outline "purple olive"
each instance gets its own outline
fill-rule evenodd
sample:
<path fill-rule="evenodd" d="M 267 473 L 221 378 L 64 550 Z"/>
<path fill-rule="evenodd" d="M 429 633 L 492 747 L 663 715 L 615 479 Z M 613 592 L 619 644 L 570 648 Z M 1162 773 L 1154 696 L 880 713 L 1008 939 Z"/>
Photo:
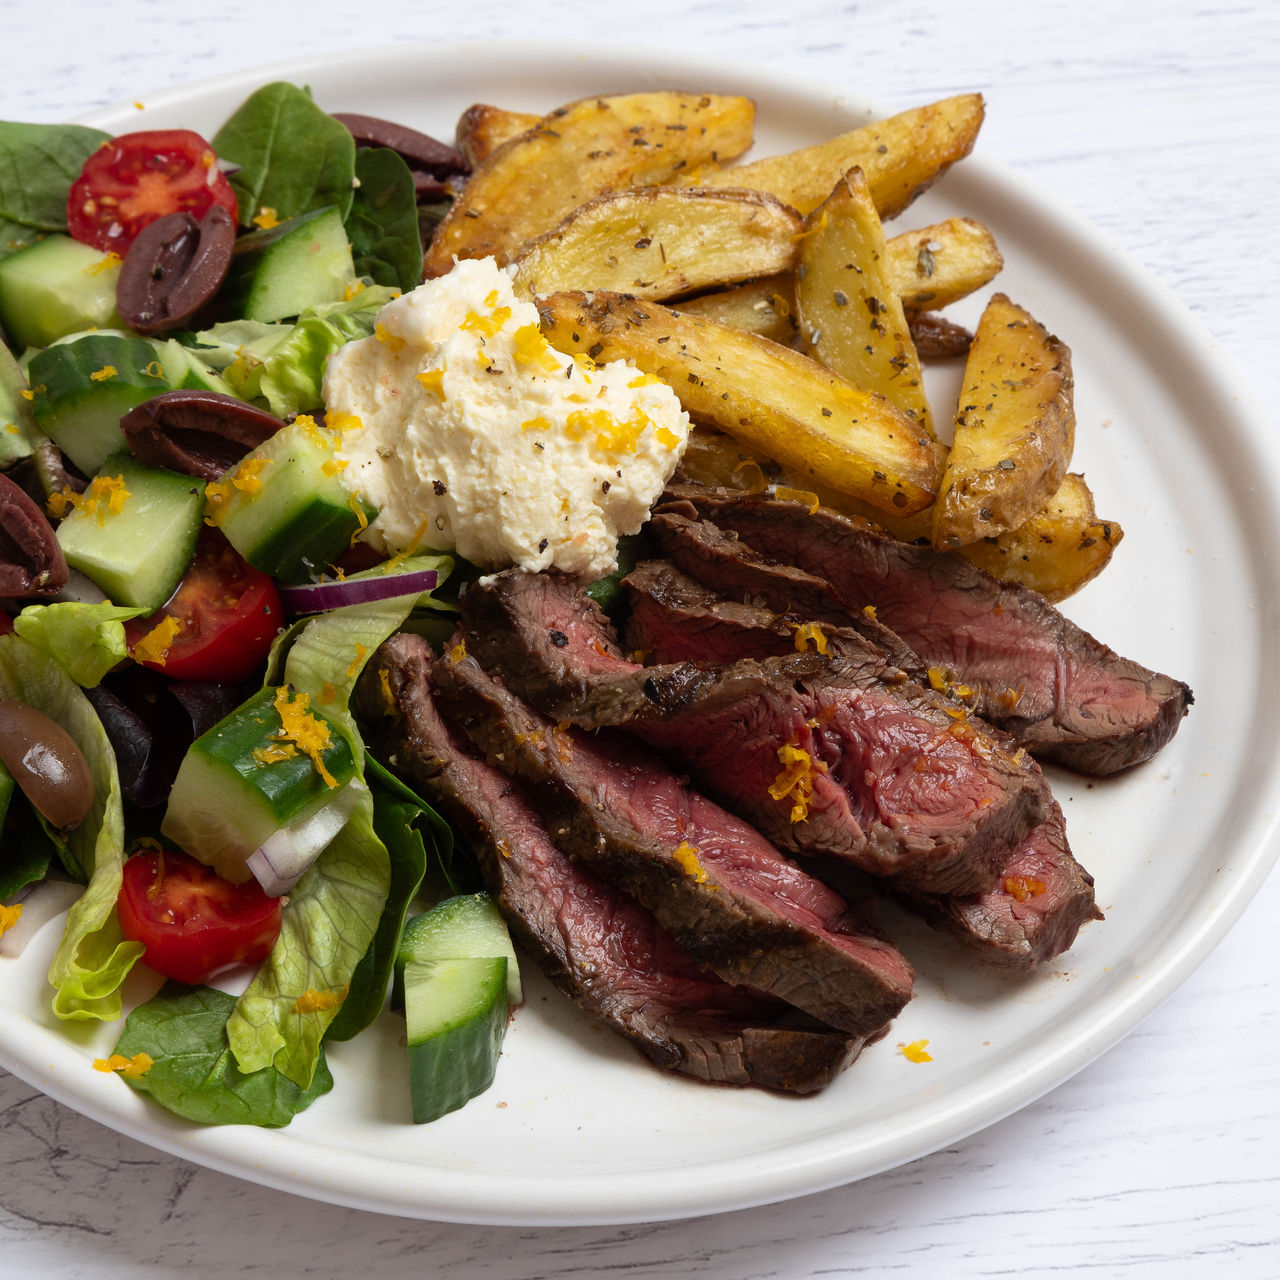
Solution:
<path fill-rule="evenodd" d="M 47 715 L 25 704 L 4 699 L 0 704 L 0 760 L 32 804 L 54 828 L 65 833 L 77 826 L 92 809 L 95 797 L 94 779 L 84 756 L 71 735 Z"/>

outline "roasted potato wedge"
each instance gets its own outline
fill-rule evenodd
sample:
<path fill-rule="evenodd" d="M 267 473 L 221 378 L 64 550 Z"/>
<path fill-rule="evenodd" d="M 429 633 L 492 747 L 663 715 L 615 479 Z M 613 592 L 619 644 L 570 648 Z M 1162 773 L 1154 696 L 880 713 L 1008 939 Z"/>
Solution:
<path fill-rule="evenodd" d="M 794 301 L 794 279 L 790 271 L 727 289 L 701 295 L 672 304 L 676 309 L 751 332 L 785 345 L 791 345 L 798 333 Z"/>
<path fill-rule="evenodd" d="M 933 430 L 919 361 L 902 307 L 887 267 L 887 250 L 881 222 L 862 171 L 856 168 L 842 176 L 825 202 L 807 216 L 794 287 L 802 348 L 829 369 L 866 391 L 879 393 L 933 436 Z"/>
<path fill-rule="evenodd" d="M 1069 349 L 1005 294 L 995 294 L 984 311 L 969 352 L 955 425 L 955 435 L 933 514 L 932 541 L 938 549 L 955 549 L 1018 527 L 1046 505 L 1066 474 L 1074 443 L 1073 382 Z"/>
<path fill-rule="evenodd" d="M 802 486 L 819 478 L 831 488 L 857 495 L 876 509 L 906 513 L 928 506 L 935 494 L 939 461 L 935 447 L 919 426 L 882 398 L 860 390 L 803 355 L 745 331 L 618 294 L 599 291 L 592 293 L 560 293 L 538 300 L 544 334 L 559 351 L 603 360 L 632 359 L 637 367 L 670 383 L 691 415 L 712 423 L 782 463 Z"/>
<path fill-rule="evenodd" d="M 989 230 L 981 223 L 969 218 L 951 218 L 942 223 L 897 235 L 888 241 L 888 269 L 893 287 L 908 313 L 940 309 L 982 288 L 992 280 L 1003 267 L 1003 259 Z"/>
<path fill-rule="evenodd" d="M 881 218 L 895 217 L 955 162 L 970 153 L 985 114 L 981 94 L 964 94 L 896 115 L 810 147 L 699 176 L 696 183 L 703 186 L 736 186 L 767 191 L 806 215 L 824 201 L 841 175 L 856 166 L 863 170 Z"/>
<path fill-rule="evenodd" d="M 516 261 L 515 289 L 522 297 L 573 289 L 607 289 L 658 300 L 697 290 L 782 271 L 794 262 L 803 221 L 800 215 L 771 196 L 751 191 L 661 187 L 607 193 L 574 209 L 555 230 L 531 242 Z"/>
<path fill-rule="evenodd" d="M 424 278 L 446 274 L 455 258 L 494 256 L 504 265 L 514 259 L 528 242 L 560 224 L 572 209 L 607 191 L 667 184 L 685 169 L 707 167 L 742 153 L 751 143 L 755 104 L 743 97 L 655 92 L 585 99 L 553 111 L 532 128 L 498 147 L 471 175 L 462 193 L 436 228 L 424 265 Z"/>
<path fill-rule="evenodd" d="M 1015 530 L 961 548 L 960 555 L 1000 580 L 1020 582 L 1055 602 L 1064 599 L 1092 580 L 1107 564 L 1124 534 L 1117 522 L 1097 520 L 1091 493 L 1080 474 L 1068 473 L 1044 509 Z"/>
<path fill-rule="evenodd" d="M 489 104 L 477 103 L 463 111 L 456 126 L 455 147 L 471 169 L 476 168 L 504 143 L 536 126 L 542 120 L 539 115 L 510 111 Z"/>

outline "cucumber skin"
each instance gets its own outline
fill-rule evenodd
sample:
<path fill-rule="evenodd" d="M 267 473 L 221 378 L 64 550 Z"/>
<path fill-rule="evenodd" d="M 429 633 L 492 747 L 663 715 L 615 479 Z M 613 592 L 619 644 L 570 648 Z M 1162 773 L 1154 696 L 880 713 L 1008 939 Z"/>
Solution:
<path fill-rule="evenodd" d="M 27 371 L 35 395 L 32 404 L 36 423 L 86 476 L 96 474 L 111 454 L 128 450 L 118 422 L 130 409 L 171 388 L 152 345 L 141 338 L 103 334 L 88 334 L 71 342 L 55 345 L 35 354 Z M 96 382 L 91 376 L 109 366 L 117 372 L 111 377 Z"/>
<path fill-rule="evenodd" d="M 506 958 L 500 957 L 413 961 L 405 968 L 407 1001 L 406 1006 L 411 1097 L 414 1124 L 428 1123 L 458 1108 L 492 1086 L 508 1020 Z M 429 1007 L 438 993 L 452 1006 L 446 1011 L 435 1011 Z"/>

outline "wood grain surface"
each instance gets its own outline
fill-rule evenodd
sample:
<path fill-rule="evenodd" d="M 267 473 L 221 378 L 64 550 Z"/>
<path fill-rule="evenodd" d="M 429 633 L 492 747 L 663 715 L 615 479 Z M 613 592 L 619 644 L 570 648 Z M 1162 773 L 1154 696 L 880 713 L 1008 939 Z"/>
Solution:
<path fill-rule="evenodd" d="M 0 1276 L 106 1280 L 176 1275 L 256 1277 L 438 1276 L 469 1280 L 526 1280 L 546 1276 L 702 1277 L 706 1280 L 1080 1275 L 1158 1280 L 1280 1277 L 1280 1022 L 1276 977 L 1280 881 L 1274 874 L 1232 933 L 1174 997 L 1118 1047 L 1042 1100 L 956 1146 L 866 1182 L 770 1207 L 703 1219 L 622 1228 L 494 1229 L 414 1222 L 323 1205 L 216 1174 L 113 1134 L 0 1071 Z M 981 89 L 989 107 L 980 147 L 1085 216 L 1172 289 L 1215 338 L 1274 430 L 1280 428 L 1274 305 L 1280 286 L 1280 5 L 1082 0 L 1067 8 L 976 0 L 968 6 L 696 0 L 648 5 L 492 0 L 479 11 L 428 2 L 373 10 L 331 0 L 292 5 L 232 0 L 187 10 L 153 0 L 33 5 L 0 0 L 0 118 L 55 121 L 196 79 L 286 57 L 407 39 L 496 37 L 606 41 L 661 52 L 676 46 L 845 88 L 896 109 L 962 90 Z"/>

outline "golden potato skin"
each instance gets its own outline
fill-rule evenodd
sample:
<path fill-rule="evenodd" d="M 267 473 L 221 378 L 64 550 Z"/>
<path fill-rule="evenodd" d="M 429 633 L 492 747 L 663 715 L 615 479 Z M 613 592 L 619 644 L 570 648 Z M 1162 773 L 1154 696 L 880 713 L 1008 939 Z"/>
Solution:
<path fill-rule="evenodd" d="M 888 270 L 893 289 L 909 314 L 938 310 L 984 287 L 1003 269 L 1003 259 L 989 230 L 975 219 L 957 218 L 896 235 L 888 241 Z"/>
<path fill-rule="evenodd" d="M 957 549 L 1017 527 L 1043 508 L 1059 486 L 1069 464 L 1074 442 L 1073 384 L 1069 349 L 1005 294 L 995 294 L 984 311 L 971 346 L 956 418 L 954 439 L 934 509 L 932 540 L 937 549 Z"/>
<path fill-rule="evenodd" d="M 530 130 L 540 123 L 542 116 L 512 111 L 488 104 L 478 103 L 467 108 L 460 116 L 455 133 L 455 147 L 471 169 L 476 168 L 504 143 Z"/>
<path fill-rule="evenodd" d="M 939 461 L 936 447 L 919 426 L 882 398 L 862 391 L 803 355 L 748 332 L 619 294 L 559 293 L 538 301 L 543 331 L 550 343 L 566 354 L 583 353 L 596 360 L 632 359 L 638 368 L 669 383 L 693 418 L 708 422 L 779 461 L 805 487 L 811 479 L 842 492 L 854 493 L 874 508 L 906 514 L 930 505 L 935 494 Z"/>
<path fill-rule="evenodd" d="M 728 188 L 721 190 L 659 187 L 606 193 L 574 209 L 556 229 L 532 241 L 516 261 L 515 290 L 522 297 L 574 289 L 607 289 L 656 300 L 785 271 L 794 262 L 803 221 L 796 211 L 763 193 Z"/>
<path fill-rule="evenodd" d="M 462 193 L 436 228 L 424 262 L 424 279 L 444 275 L 455 259 L 494 256 L 503 265 L 513 260 L 529 241 L 558 226 L 571 210 L 606 191 L 665 184 L 687 169 L 714 165 L 744 152 L 752 141 L 755 104 L 745 97 L 680 93 L 667 91 L 585 99 L 557 109 L 492 152 L 472 173 Z"/>

